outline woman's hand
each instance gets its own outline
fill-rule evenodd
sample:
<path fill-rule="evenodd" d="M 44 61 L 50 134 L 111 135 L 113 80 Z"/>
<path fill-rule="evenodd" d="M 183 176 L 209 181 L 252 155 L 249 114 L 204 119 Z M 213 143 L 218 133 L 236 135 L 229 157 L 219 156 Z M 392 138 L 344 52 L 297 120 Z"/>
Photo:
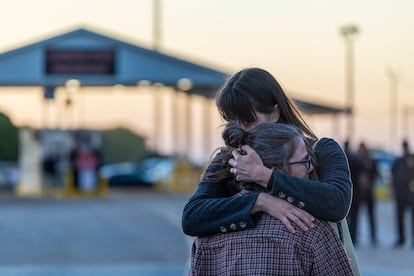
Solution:
<path fill-rule="evenodd" d="M 272 174 L 272 170 L 264 166 L 264 165 L 260 157 L 252 148 L 247 145 L 243 145 L 241 149 L 246 154 L 242 154 L 239 150 L 232 150 L 233 158 L 228 162 L 231 167 L 230 172 L 236 176 L 236 180 L 240 181 L 249 182 L 254 182 L 266 188 L 268 184 L 270 178 Z"/>
<path fill-rule="evenodd" d="M 264 212 L 268 214 L 281 221 L 287 228 L 290 233 L 296 233 L 292 223 L 296 224 L 298 227 L 304 231 L 306 231 L 314 227 L 314 222 L 315 218 L 307 212 L 291 204 L 286 201 L 266 193 L 260 193 L 251 211 L 252 214 L 258 212 Z"/>

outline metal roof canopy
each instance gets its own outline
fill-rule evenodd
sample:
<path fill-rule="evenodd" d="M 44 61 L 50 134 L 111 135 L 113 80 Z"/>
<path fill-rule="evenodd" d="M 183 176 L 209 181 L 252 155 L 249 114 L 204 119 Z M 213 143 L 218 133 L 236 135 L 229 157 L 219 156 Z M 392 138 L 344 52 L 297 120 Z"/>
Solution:
<path fill-rule="evenodd" d="M 179 80 L 184 78 L 191 80 L 192 89 L 187 92 L 203 95 L 210 98 L 214 96 L 216 91 L 224 82 L 227 74 L 201 65 L 115 39 L 86 29 L 81 28 L 62 34 L 0 54 L 0 86 L 38 86 L 51 87 L 64 86 L 66 81 L 70 79 L 78 79 L 82 86 L 112 86 L 118 84 L 129 86 L 136 86 L 142 80 L 148 81 L 152 84 L 159 83 L 165 86 L 176 87 Z M 105 60 L 98 60 L 101 56 Z"/>
<path fill-rule="evenodd" d="M 192 94 L 197 94 L 209 98 L 214 98 L 218 88 L 222 86 L 229 74 L 169 55 L 148 49 L 82 28 L 74 30 L 12 50 L 0 54 L 0 86 L 45 86 L 45 96 L 58 86 L 64 86 L 69 79 L 78 79 L 82 86 L 111 86 L 119 84 L 127 86 L 137 86 L 140 81 L 144 80 L 153 84 L 157 83 L 178 89 L 178 80 L 183 79 L 191 79 L 191 89 L 185 92 Z M 292 99 L 305 114 L 327 114 L 350 113 L 350 108 L 339 108 L 296 99 Z M 89 56 L 85 59 L 84 55 L 93 55 L 95 59 Z M 103 56 L 103 61 L 98 59 Z"/>
<path fill-rule="evenodd" d="M 352 109 L 350 108 L 345 108 L 337 107 L 330 105 L 325 105 L 317 103 L 301 100 L 294 98 L 293 100 L 297 106 L 303 113 L 308 114 L 352 114 Z"/>

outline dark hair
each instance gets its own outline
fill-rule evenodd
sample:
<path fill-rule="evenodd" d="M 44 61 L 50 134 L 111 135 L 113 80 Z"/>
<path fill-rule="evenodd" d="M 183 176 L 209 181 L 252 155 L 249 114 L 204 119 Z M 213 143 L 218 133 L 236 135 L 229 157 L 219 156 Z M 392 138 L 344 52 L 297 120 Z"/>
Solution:
<path fill-rule="evenodd" d="M 232 157 L 232 152 L 234 149 L 238 149 L 243 145 L 248 145 L 256 151 L 261 158 L 265 166 L 271 168 L 276 167 L 281 170 L 287 172 L 287 160 L 294 154 L 299 140 L 304 138 L 298 129 L 294 126 L 286 124 L 276 123 L 264 123 L 257 126 L 249 132 L 244 131 L 238 123 L 228 123 L 225 128 L 222 134 L 226 147 L 221 149 L 222 157 L 220 165 L 221 166 L 221 170 L 211 172 L 206 176 L 217 180 L 221 180 L 231 178 L 230 167 L 228 162 Z"/>
<path fill-rule="evenodd" d="M 280 112 L 279 123 L 283 123 L 295 125 L 302 133 L 305 138 L 307 145 L 311 145 L 317 138 L 310 128 L 308 127 L 294 103 L 289 99 L 275 78 L 268 71 L 258 68 L 248 68 L 240 71 L 230 77 L 220 91 L 216 94 L 216 104 L 220 114 L 223 119 L 229 122 L 241 122 L 246 123 L 253 122 L 257 119 L 255 110 L 262 113 L 268 114 L 274 111 L 274 106 L 278 105 Z"/>

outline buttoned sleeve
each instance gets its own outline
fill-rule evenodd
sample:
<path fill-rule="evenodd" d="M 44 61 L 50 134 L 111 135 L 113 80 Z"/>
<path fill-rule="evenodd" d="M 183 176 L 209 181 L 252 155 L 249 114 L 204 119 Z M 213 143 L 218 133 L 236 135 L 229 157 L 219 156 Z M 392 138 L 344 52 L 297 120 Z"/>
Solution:
<path fill-rule="evenodd" d="M 279 172 L 274 172 L 269 183 L 271 187 L 271 194 L 280 198 L 285 199 L 291 203 L 307 211 L 319 219 L 331 221 L 340 221 L 346 216 L 350 205 L 352 194 L 352 184 L 349 171 L 348 162 L 345 154 L 337 142 L 329 138 L 321 138 L 314 149 L 317 161 L 316 170 L 320 180 L 312 180 L 302 179 Z"/>
<path fill-rule="evenodd" d="M 255 226 L 258 219 L 259 215 L 251 215 L 250 212 L 256 200 L 259 193 L 255 192 L 243 194 L 232 192 L 228 185 L 227 181 L 217 182 L 209 180 L 206 176 L 209 171 L 216 171 L 218 165 L 211 165 L 219 162 L 212 162 L 207 169 L 199 184 L 197 189 L 187 202 L 184 208 L 182 218 L 182 228 L 185 234 L 192 236 L 206 236 L 218 233 L 225 233 L 243 230 L 247 228 L 251 228 Z M 220 154 L 215 158 L 221 158 Z"/>

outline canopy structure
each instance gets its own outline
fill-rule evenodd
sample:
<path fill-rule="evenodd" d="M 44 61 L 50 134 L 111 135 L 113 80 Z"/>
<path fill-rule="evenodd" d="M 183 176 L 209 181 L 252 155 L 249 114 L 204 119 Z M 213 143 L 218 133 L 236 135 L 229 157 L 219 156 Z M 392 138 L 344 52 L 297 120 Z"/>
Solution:
<path fill-rule="evenodd" d="M 312 115 L 315 114 L 331 114 L 335 115 L 340 114 L 352 114 L 352 110 L 349 108 L 344 108 L 331 105 L 325 105 L 313 102 L 306 101 L 294 98 L 293 100 L 298 107 L 303 113 Z"/>
<path fill-rule="evenodd" d="M 214 98 L 217 89 L 222 85 L 229 74 L 221 71 L 200 65 L 194 62 L 135 45 L 85 28 L 78 28 L 71 31 L 61 34 L 18 48 L 0 54 L 0 86 L 43 86 L 49 94 L 58 86 L 65 86 L 67 79 L 77 79 L 84 86 L 111 86 L 119 84 L 126 86 L 135 86 L 142 81 L 146 81 L 151 84 L 158 83 L 171 87 L 177 87 L 182 79 L 191 81 L 186 92 L 192 94 L 196 94 L 209 98 Z M 340 108 L 297 99 L 293 99 L 302 111 L 307 114 L 350 113 L 349 109 Z"/>
<path fill-rule="evenodd" d="M 175 88 L 181 79 L 187 79 L 191 81 L 188 93 L 194 93 L 213 98 L 218 87 L 222 85 L 227 75 L 226 73 L 213 69 L 179 58 L 142 47 L 82 28 L 68 32 L 15 49 L 0 54 L 0 86 L 36 86 L 51 87 L 64 86 L 68 79 L 78 79 L 83 86 L 112 86 L 118 84 L 126 86 L 136 86 L 139 82 L 144 80 L 152 84 L 158 83 Z"/>
<path fill-rule="evenodd" d="M 119 85 L 135 87 L 144 82 L 151 85 L 160 84 L 182 92 L 187 96 L 194 94 L 199 95 L 207 99 L 213 99 L 217 91 L 224 83 L 230 74 L 226 72 L 201 65 L 195 62 L 150 49 L 84 28 L 77 28 L 68 32 L 62 33 L 0 54 L 0 86 L 39 86 L 44 88 L 44 94 L 46 99 L 53 99 L 57 87 L 67 86 L 69 80 L 76 80 L 82 87 L 95 86 L 110 86 Z M 307 114 L 329 114 L 350 113 L 349 109 L 340 108 L 297 99 L 294 99 L 300 110 Z M 192 124 L 191 107 L 191 96 L 186 101 L 186 138 L 184 142 L 185 148 L 191 148 L 191 128 Z M 206 132 L 203 137 L 210 137 L 208 131 L 210 122 L 207 104 L 202 123 Z M 155 140 L 161 136 L 159 130 L 156 126 L 152 136 Z M 210 152 L 209 138 L 205 138 L 206 151 Z M 177 118 L 178 110 L 173 110 L 170 118 Z M 155 119 L 153 125 L 159 126 L 160 122 Z M 156 99 L 155 104 L 160 105 L 160 99 Z M 160 107 L 155 106 L 154 111 L 159 111 Z M 180 124 L 177 122 L 172 123 L 176 126 Z M 160 118 L 157 114 L 153 118 Z M 158 93 L 153 93 L 156 98 Z M 180 140 L 176 138 L 172 140 Z"/>

